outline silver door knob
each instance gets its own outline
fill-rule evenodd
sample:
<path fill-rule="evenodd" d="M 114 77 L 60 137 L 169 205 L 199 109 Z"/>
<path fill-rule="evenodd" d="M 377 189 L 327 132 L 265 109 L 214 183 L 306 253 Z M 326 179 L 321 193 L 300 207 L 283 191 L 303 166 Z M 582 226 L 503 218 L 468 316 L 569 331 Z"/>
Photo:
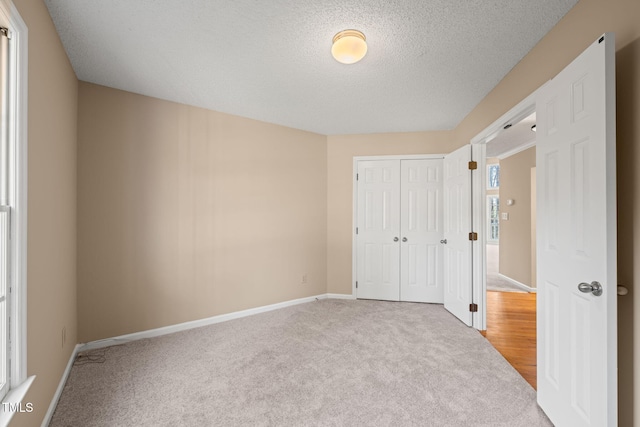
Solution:
<path fill-rule="evenodd" d="M 408 239 L 405 237 L 403 237 L 402 240 L 402 242 L 407 242 Z"/>
<path fill-rule="evenodd" d="M 439 241 L 441 242 L 439 243 L 443 244 L 447 244 L 447 239 L 444 239 Z"/>
<path fill-rule="evenodd" d="M 399 240 L 399 238 L 398 237 L 394 237 L 393 241 L 396 242 L 400 241 Z"/>
<path fill-rule="evenodd" d="M 584 293 L 591 293 L 595 296 L 600 296 L 603 292 L 602 287 L 600 283 L 596 281 L 594 281 L 589 284 L 584 282 L 579 284 L 578 287 L 579 290 Z"/>

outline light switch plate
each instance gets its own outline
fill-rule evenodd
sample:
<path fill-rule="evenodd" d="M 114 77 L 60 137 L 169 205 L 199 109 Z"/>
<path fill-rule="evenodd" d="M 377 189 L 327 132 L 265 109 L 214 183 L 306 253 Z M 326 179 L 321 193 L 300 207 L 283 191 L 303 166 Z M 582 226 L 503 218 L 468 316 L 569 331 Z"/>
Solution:
<path fill-rule="evenodd" d="M 502 213 L 501 214 L 501 219 L 504 220 L 509 220 L 509 214 L 508 212 L 504 212 Z"/>

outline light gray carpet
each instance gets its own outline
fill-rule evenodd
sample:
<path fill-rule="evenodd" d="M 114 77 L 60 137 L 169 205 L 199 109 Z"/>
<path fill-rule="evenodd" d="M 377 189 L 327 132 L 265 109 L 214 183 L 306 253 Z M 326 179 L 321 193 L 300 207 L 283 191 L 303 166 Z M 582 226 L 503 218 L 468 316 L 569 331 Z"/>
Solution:
<path fill-rule="evenodd" d="M 94 351 L 79 360 L 100 362 L 74 365 L 50 426 L 368 426 L 548 426 L 552 425 L 537 405 L 535 391 L 476 330 L 466 327 L 439 305 L 369 301 L 321 300 L 188 331 Z"/>

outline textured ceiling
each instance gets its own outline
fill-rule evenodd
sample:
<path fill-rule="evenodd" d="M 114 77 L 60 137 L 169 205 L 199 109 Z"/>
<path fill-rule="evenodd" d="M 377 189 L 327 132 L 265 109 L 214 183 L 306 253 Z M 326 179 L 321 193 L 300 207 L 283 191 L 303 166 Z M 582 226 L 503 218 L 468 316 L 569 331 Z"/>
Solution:
<path fill-rule="evenodd" d="M 506 74 L 559 20 L 578 0 L 269 0 L 45 0 L 77 76 L 81 80 L 141 94 L 325 134 L 370 133 L 453 129 Z M 334 34 L 349 27 L 361 30 L 366 35 L 369 46 L 368 55 L 356 65 L 342 65 L 330 56 L 331 41 Z"/>

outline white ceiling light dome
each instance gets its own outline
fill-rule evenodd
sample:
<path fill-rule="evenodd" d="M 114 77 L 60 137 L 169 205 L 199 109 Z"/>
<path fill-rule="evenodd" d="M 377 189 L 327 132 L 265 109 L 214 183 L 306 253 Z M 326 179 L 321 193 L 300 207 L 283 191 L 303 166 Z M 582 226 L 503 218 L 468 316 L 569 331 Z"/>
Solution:
<path fill-rule="evenodd" d="M 366 38 L 363 33 L 357 30 L 348 29 L 350 30 L 344 30 L 336 34 L 333 38 L 333 43 L 331 51 L 334 58 L 339 62 L 345 64 L 353 64 L 361 60 L 366 55 L 368 47 L 367 48 Z"/>

